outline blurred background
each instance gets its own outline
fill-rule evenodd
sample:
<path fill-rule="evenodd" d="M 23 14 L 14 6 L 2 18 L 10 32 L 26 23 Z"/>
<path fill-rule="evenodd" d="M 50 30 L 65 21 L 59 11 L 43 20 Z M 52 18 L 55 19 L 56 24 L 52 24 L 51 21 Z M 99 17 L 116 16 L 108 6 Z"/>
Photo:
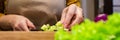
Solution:
<path fill-rule="evenodd" d="M 120 12 L 120 0 L 113 0 L 113 6 L 114 10 L 113 8 L 114 12 Z"/>
<path fill-rule="evenodd" d="M 80 0 L 81 6 L 83 9 L 84 17 L 86 18 L 90 18 L 88 19 L 94 20 L 95 17 L 99 14 L 100 14 L 104 13 L 109 15 L 113 13 L 114 12 L 120 12 L 120 0 Z M 2 6 L 5 4 L 1 4 L 4 0 L 0 0 L 0 8 L 1 9 L 0 12 L 5 12 L 3 11 L 4 7 L 1 7 Z"/>
<path fill-rule="evenodd" d="M 82 5 L 82 9 L 83 7 L 85 17 L 90 19 L 93 20 L 94 20 L 95 17 L 99 14 L 103 14 L 104 13 L 109 15 L 115 12 L 120 12 L 120 0 L 80 0 Z"/>

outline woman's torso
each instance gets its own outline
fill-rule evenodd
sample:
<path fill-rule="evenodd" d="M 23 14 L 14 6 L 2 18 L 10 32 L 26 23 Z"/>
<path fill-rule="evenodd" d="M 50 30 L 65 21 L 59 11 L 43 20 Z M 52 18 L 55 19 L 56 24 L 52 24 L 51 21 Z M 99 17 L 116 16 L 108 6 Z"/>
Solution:
<path fill-rule="evenodd" d="M 5 13 L 8 14 L 15 14 L 22 15 L 26 17 L 31 21 L 33 22 L 35 26 L 39 29 L 39 27 L 43 25 L 44 24 L 51 24 L 51 25 L 56 23 L 58 19 L 59 20 L 60 19 L 60 15 L 63 9 L 64 7 L 65 9 L 65 0 L 7 0 L 6 9 Z"/>

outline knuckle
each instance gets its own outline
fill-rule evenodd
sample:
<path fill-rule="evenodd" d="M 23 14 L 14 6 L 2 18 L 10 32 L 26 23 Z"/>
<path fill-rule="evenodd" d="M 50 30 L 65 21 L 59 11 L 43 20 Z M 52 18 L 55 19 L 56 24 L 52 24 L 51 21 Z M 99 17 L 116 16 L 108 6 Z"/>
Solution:
<path fill-rule="evenodd" d="M 78 8 L 77 6 L 78 10 L 83 11 L 83 9 L 79 7 Z"/>
<path fill-rule="evenodd" d="M 82 20 L 84 18 L 81 16 L 77 16 L 79 17 L 77 18 Z"/>
<path fill-rule="evenodd" d="M 75 14 L 73 13 L 68 13 L 69 16 L 73 16 Z"/>
<path fill-rule="evenodd" d="M 16 24 L 12 24 L 13 27 L 17 27 L 19 25 Z"/>
<path fill-rule="evenodd" d="M 70 23 L 66 21 L 65 24 L 66 24 Z"/>
<path fill-rule="evenodd" d="M 13 25 L 14 28 L 18 28 L 18 25 Z"/>
<path fill-rule="evenodd" d="M 83 11 L 82 8 L 79 8 L 80 11 Z"/>

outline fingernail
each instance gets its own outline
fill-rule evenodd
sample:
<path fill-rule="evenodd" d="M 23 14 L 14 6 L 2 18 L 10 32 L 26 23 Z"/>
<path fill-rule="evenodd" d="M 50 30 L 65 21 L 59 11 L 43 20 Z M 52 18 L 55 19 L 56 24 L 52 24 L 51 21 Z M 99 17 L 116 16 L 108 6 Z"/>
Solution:
<path fill-rule="evenodd" d="M 72 27 L 68 26 L 67 29 L 70 29 Z"/>
<path fill-rule="evenodd" d="M 66 24 L 64 27 L 67 29 L 68 29 L 72 28 Z"/>
<path fill-rule="evenodd" d="M 65 29 L 67 26 L 67 24 L 64 24 Z"/>

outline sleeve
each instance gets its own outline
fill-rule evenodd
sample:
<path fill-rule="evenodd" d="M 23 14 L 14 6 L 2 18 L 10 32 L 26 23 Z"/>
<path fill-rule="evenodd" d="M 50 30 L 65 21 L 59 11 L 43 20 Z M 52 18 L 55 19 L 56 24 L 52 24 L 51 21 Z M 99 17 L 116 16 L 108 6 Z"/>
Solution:
<path fill-rule="evenodd" d="M 68 6 L 72 4 L 75 4 L 80 7 L 80 0 L 66 0 L 66 6 Z"/>

